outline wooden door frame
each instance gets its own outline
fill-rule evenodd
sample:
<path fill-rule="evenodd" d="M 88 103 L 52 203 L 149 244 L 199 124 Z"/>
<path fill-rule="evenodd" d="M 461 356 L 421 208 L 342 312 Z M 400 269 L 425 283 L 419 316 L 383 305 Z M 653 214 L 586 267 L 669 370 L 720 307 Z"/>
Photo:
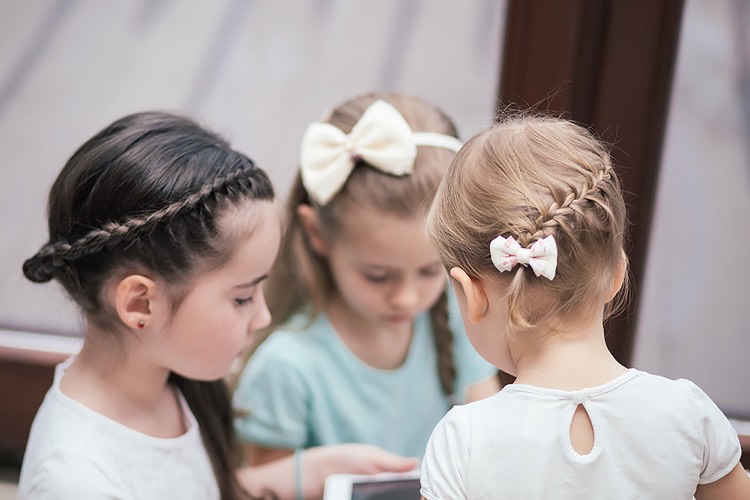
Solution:
<path fill-rule="evenodd" d="M 630 221 L 628 254 L 634 292 L 642 285 L 657 181 L 677 50 L 684 0 L 509 0 L 500 86 L 500 112 L 509 104 L 546 110 L 565 116 L 590 127 L 601 138 L 613 145 L 613 156 L 624 185 Z M 627 310 L 607 324 L 607 342 L 616 358 L 625 365 L 631 365 L 637 317 L 637 293 L 633 293 Z"/>

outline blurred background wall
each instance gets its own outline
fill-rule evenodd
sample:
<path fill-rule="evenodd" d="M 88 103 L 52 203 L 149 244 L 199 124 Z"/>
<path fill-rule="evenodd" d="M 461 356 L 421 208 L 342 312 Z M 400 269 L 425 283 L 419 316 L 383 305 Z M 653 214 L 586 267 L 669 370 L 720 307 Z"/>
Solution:
<path fill-rule="evenodd" d="M 0 248 L 0 329 L 75 334 L 81 330 L 76 312 L 54 284 L 39 286 L 24 280 L 20 264 L 45 242 L 45 200 L 52 181 L 73 151 L 93 134 L 123 114 L 149 109 L 185 112 L 218 131 L 269 172 L 280 196 L 285 197 L 297 165 L 298 145 L 305 127 L 346 98 L 371 90 L 394 90 L 421 96 L 442 107 L 455 120 L 464 139 L 493 119 L 500 58 L 504 2 L 492 0 L 369 1 L 327 0 L 214 0 L 207 2 L 156 0 L 101 1 L 95 0 L 0 0 L 0 208 L 3 244 Z"/>

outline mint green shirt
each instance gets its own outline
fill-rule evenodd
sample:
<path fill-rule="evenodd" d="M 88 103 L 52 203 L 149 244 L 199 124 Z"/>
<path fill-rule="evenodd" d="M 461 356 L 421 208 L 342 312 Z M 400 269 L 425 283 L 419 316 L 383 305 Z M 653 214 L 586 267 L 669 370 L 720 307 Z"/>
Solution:
<path fill-rule="evenodd" d="M 399 455 L 421 457 L 434 427 L 452 406 L 451 398 L 442 391 L 437 370 L 437 355 L 428 312 L 416 317 L 410 348 L 402 367 L 391 370 L 376 369 L 366 364 L 351 352 L 332 328 L 325 314 L 321 314 L 305 329 L 288 328 L 274 332 L 255 353 L 243 371 L 234 398 L 234 408 L 250 414 L 235 420 L 235 429 L 240 440 L 276 448 L 306 448 L 314 446 L 353 442 L 374 444 Z M 456 302 L 451 292 L 449 303 L 449 323 L 454 336 L 453 355 L 456 372 L 457 403 L 464 402 L 468 387 L 496 374 L 497 370 L 478 355 L 466 338 Z M 305 316 L 295 316 L 288 324 L 293 325 L 306 324 Z"/>

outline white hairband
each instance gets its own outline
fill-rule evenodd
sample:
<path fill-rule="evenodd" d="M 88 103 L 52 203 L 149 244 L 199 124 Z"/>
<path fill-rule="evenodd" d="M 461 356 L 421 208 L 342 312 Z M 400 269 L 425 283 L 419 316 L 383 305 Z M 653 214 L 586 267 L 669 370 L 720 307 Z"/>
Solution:
<path fill-rule="evenodd" d="M 510 271 L 516 264 L 531 267 L 537 277 L 543 276 L 550 280 L 554 280 L 556 269 L 558 252 L 555 239 L 551 235 L 538 240 L 529 248 L 524 248 L 511 237 L 506 238 L 499 236 L 490 242 L 491 259 L 496 268 L 501 272 Z"/>
<path fill-rule="evenodd" d="M 321 205 L 327 204 L 345 184 L 358 159 L 386 173 L 397 176 L 407 175 L 412 172 L 417 153 L 417 146 L 433 146 L 457 152 L 463 144 L 453 136 L 428 132 L 413 132 L 403 116 L 391 104 L 379 99 L 369 106 L 348 135 L 332 124 L 315 122 L 309 125 L 302 139 L 300 158 L 301 176 L 303 184 L 312 198 Z"/>

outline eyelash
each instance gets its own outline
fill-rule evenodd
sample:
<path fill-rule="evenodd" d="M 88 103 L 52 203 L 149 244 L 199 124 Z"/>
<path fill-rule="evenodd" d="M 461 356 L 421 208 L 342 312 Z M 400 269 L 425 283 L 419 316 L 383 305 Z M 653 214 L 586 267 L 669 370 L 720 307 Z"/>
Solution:
<path fill-rule="evenodd" d="M 369 275 L 365 275 L 366 280 L 377 284 L 384 283 L 388 280 L 389 276 L 388 275 L 378 276 Z"/>
<path fill-rule="evenodd" d="M 427 277 L 432 277 L 440 275 L 443 271 L 441 269 L 437 269 L 435 270 L 424 270 L 420 272 L 421 275 Z"/>
<path fill-rule="evenodd" d="M 364 278 L 373 283 L 380 284 L 384 283 L 388 281 L 390 277 L 389 275 L 375 276 L 366 274 Z M 435 277 L 441 274 L 441 270 L 423 270 L 418 273 L 423 277 L 430 278 Z"/>
<path fill-rule="evenodd" d="M 251 302 L 252 302 L 253 297 L 252 296 L 245 298 L 241 298 L 235 299 L 235 301 L 238 306 L 242 306 L 246 305 Z"/>

